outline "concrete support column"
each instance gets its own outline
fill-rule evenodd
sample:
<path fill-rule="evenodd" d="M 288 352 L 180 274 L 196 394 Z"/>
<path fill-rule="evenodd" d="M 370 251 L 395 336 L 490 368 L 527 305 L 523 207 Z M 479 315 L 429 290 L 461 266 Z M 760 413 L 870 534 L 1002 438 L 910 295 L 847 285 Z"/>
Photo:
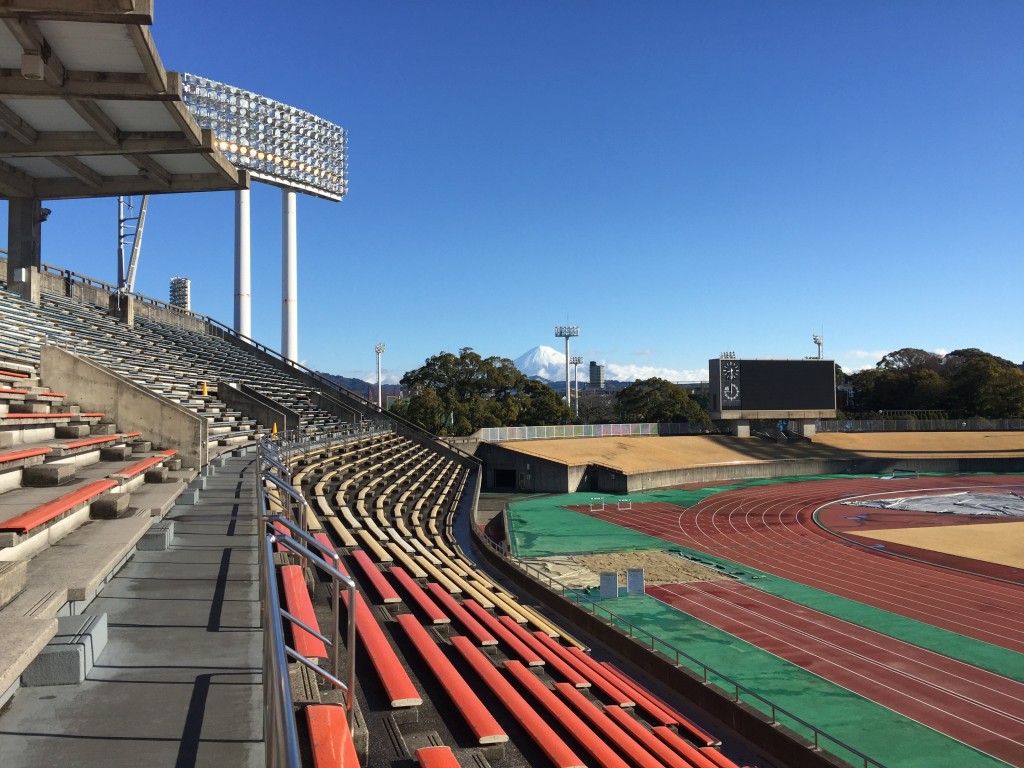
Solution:
<path fill-rule="evenodd" d="M 35 198 L 11 198 L 9 202 L 8 225 L 8 288 L 19 294 L 23 300 L 36 304 L 40 302 L 41 226 L 44 217 L 40 199 Z"/>
<path fill-rule="evenodd" d="M 251 261 L 250 238 L 250 189 L 239 189 L 235 195 L 235 275 L 234 330 L 244 336 L 252 338 L 251 321 L 251 276 L 250 265 Z"/>
<path fill-rule="evenodd" d="M 285 358 L 294 362 L 298 362 L 298 341 L 297 318 L 298 314 L 297 291 L 297 245 L 296 222 L 296 192 L 292 190 L 282 189 L 282 353 Z"/>
<path fill-rule="evenodd" d="M 809 439 L 813 439 L 816 434 L 816 420 L 805 419 L 798 421 L 798 433 Z"/>

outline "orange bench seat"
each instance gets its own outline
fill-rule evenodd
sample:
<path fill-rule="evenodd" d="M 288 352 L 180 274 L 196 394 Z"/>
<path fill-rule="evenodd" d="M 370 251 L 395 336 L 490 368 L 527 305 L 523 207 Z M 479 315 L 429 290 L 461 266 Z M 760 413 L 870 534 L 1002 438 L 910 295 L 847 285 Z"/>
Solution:
<path fill-rule="evenodd" d="M 319 632 L 319 626 L 301 566 L 295 565 L 287 565 L 280 568 L 284 607 L 293 616 L 309 627 Z M 325 643 L 319 638 L 293 622 L 291 628 L 294 650 L 307 659 L 328 659 L 329 655 Z"/>
<path fill-rule="evenodd" d="M 118 485 L 116 481 L 106 479 L 92 482 L 58 498 L 42 504 L 28 511 L 0 523 L 0 532 L 24 534 L 40 527 L 78 506 L 90 502 Z"/>
<path fill-rule="evenodd" d="M 163 451 L 158 455 L 146 458 L 116 473 L 111 476 L 123 479 L 129 479 L 138 476 L 153 467 L 159 465 L 176 454 L 176 450 Z"/>
<path fill-rule="evenodd" d="M 494 665 L 490 659 L 466 636 L 456 635 L 451 638 L 452 644 L 501 703 L 523 728 L 556 768 L 584 768 L 584 763 L 526 699 L 513 686 Z"/>
<path fill-rule="evenodd" d="M 359 768 L 358 757 L 344 707 L 330 704 L 307 705 L 304 710 L 308 731 L 313 768 Z"/>
<path fill-rule="evenodd" d="M 413 614 L 401 614 L 396 617 L 398 622 L 420 655 L 443 688 L 467 724 L 480 745 L 500 743 L 508 741 L 508 736 L 484 704 Z"/>
<path fill-rule="evenodd" d="M 361 593 L 357 592 L 355 609 L 356 625 L 361 647 L 365 649 L 379 680 L 392 707 L 418 706 L 422 704 L 422 698 L 363 597 Z M 341 598 L 348 611 L 350 609 L 347 590 L 341 593 Z"/>
<path fill-rule="evenodd" d="M 0 465 L 14 462 L 29 458 L 47 455 L 53 450 L 48 447 L 37 447 L 35 448 L 23 449 L 0 453 Z"/>
<path fill-rule="evenodd" d="M 438 745 L 438 746 L 423 747 L 416 750 L 415 757 L 420 768 L 460 768 L 460 765 L 450 747 Z"/>

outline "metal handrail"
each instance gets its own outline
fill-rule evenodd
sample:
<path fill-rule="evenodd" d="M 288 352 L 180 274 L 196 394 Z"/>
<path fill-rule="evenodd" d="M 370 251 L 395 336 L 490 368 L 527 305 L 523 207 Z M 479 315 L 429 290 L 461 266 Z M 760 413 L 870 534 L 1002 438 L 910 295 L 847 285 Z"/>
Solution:
<path fill-rule="evenodd" d="M 264 637 L 264 723 L 266 762 L 272 768 L 300 768 L 301 764 L 288 668 L 288 658 L 295 659 L 345 694 L 346 717 L 351 730 L 354 718 L 356 633 L 355 618 L 356 583 L 340 568 L 340 557 L 334 549 L 319 542 L 289 516 L 273 512 L 266 486 L 267 482 L 307 508 L 308 503 L 297 489 L 272 471 L 281 468 L 288 472 L 286 463 L 281 460 L 279 449 L 268 437 L 257 443 L 257 513 L 261 529 L 265 534 L 260 549 L 260 591 Z M 282 608 L 274 568 L 274 545 L 281 546 L 329 575 L 331 579 L 332 637 L 328 637 L 302 622 Z M 330 648 L 330 671 L 324 669 L 286 644 L 284 637 L 284 620 L 297 625 L 317 637 Z M 341 681 L 340 598 L 342 584 L 348 595 L 346 681 Z M 285 504 L 279 500 L 278 505 L 284 511 Z"/>
<path fill-rule="evenodd" d="M 813 735 L 814 750 L 824 749 L 820 742 L 824 741 L 858 758 L 864 767 L 887 768 L 884 764 L 872 758 L 750 689 L 721 672 L 593 601 L 577 589 L 570 587 L 511 554 L 511 550 L 503 547 L 474 529 L 476 538 L 517 568 L 564 599 L 575 604 L 592 615 L 613 626 L 618 626 L 626 630 L 628 637 L 644 646 L 667 655 L 666 650 L 674 654 L 676 667 L 682 666 L 679 660 L 684 659 L 700 669 L 705 686 L 712 684 L 721 687 L 718 681 L 723 681 L 733 689 L 732 700 L 738 704 L 741 700 L 740 693 L 761 703 L 771 711 L 771 725 L 780 724 L 779 714 L 804 727 Z M 648 642 L 641 642 L 643 637 L 648 638 Z M 604 620 L 600 614 L 607 616 Z"/>

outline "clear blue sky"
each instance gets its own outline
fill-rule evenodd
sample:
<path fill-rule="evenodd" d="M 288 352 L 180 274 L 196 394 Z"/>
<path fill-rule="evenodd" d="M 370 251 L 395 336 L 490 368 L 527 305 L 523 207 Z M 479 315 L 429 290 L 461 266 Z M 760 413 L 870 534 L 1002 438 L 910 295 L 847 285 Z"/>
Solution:
<path fill-rule="evenodd" d="M 906 346 L 942 351 L 974 346 L 1021 363 L 1024 357 L 1021 311 L 1024 255 L 1024 2 L 891 2 L 541 2 L 282 2 L 212 3 L 205 0 L 157 0 L 153 35 L 165 67 L 228 82 L 310 111 L 349 129 L 350 193 L 341 204 L 299 196 L 299 353 L 310 368 L 374 379 L 376 342 L 385 342 L 384 375 L 393 381 L 434 354 L 470 346 L 482 354 L 513 358 L 541 343 L 561 349 L 554 325 L 580 325 L 572 353 L 609 364 L 609 373 L 703 379 L 709 358 L 729 349 L 741 357 L 801 357 L 816 354 L 811 334 L 823 334 L 826 355 L 849 369 L 873 365 L 884 353 Z M 193 309 L 232 322 L 233 195 L 213 193 L 152 197 L 136 289 L 163 299 L 174 274 L 193 279 Z M 44 232 L 43 260 L 113 282 L 116 271 L 116 204 L 109 200 L 56 202 Z M 280 190 L 258 185 L 253 191 L 253 332 L 261 342 L 280 348 Z"/>

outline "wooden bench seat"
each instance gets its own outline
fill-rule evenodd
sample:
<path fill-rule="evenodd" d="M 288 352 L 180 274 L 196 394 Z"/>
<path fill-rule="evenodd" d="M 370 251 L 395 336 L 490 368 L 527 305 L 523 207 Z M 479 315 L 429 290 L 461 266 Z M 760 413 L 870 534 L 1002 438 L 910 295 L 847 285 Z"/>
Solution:
<path fill-rule="evenodd" d="M 397 617 L 398 622 L 422 658 L 462 716 L 478 743 L 482 745 L 501 743 L 508 741 L 508 736 L 473 690 L 413 614 L 402 614 Z"/>
<path fill-rule="evenodd" d="M 0 533 L 26 534 L 39 529 L 64 514 L 91 502 L 108 491 L 117 486 L 116 481 L 106 479 L 95 481 L 74 490 L 56 499 L 43 503 L 32 509 L 0 523 Z"/>
<path fill-rule="evenodd" d="M 522 727 L 556 768 L 584 768 L 585 764 L 534 708 L 501 673 L 487 657 L 466 636 L 455 636 L 451 638 L 452 644 L 492 692 L 496 698 Z"/>

